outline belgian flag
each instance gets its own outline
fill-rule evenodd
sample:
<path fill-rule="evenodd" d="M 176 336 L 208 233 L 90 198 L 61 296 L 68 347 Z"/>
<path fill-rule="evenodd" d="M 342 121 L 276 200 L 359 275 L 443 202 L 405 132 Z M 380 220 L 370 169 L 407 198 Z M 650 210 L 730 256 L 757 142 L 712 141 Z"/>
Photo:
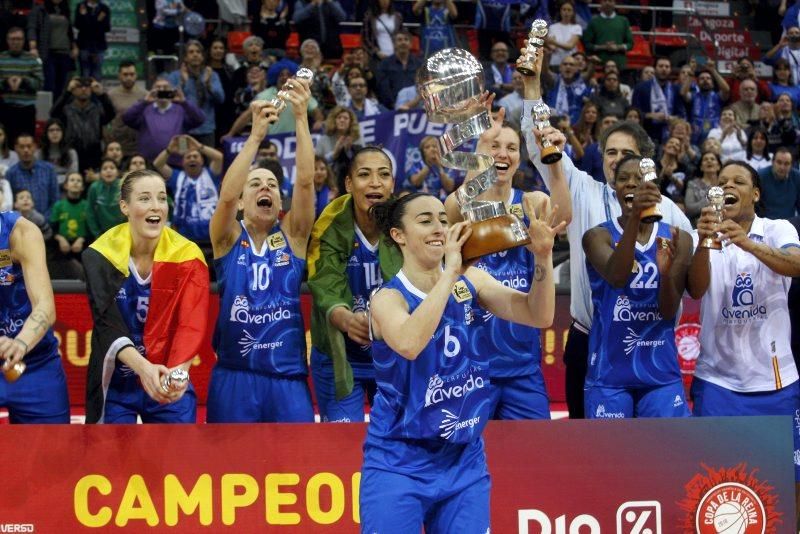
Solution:
<path fill-rule="evenodd" d="M 169 228 L 164 228 L 155 251 L 152 271 L 150 300 L 144 335 L 144 343 L 149 361 L 172 368 L 192 359 L 198 353 L 206 332 L 209 301 L 209 280 L 208 269 L 201 251 L 197 245 Z M 117 353 L 129 343 L 130 333 L 116 304 L 115 297 L 129 274 L 129 264 L 132 241 L 129 224 L 124 223 L 109 230 L 84 251 L 82 257 L 86 273 L 88 295 L 94 322 L 87 380 L 86 405 L 86 423 L 98 423 L 102 417 L 106 392 L 115 367 Z"/>

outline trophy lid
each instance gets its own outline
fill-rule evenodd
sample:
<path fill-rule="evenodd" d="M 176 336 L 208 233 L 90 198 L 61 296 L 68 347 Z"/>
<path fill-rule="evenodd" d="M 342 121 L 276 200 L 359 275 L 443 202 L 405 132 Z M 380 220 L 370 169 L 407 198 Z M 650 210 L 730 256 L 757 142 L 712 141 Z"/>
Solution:
<path fill-rule="evenodd" d="M 712 206 L 719 206 L 721 207 L 724 203 L 724 191 L 722 187 L 717 186 L 713 186 L 708 190 L 707 195 L 707 199 Z"/>
<path fill-rule="evenodd" d="M 484 90 L 484 78 L 483 67 L 475 57 L 464 49 L 449 48 L 440 51 L 428 58 L 423 66 L 417 71 L 416 78 L 417 89 L 423 101 L 429 120 L 433 122 L 446 123 L 460 122 L 480 112 L 482 95 Z"/>
<path fill-rule="evenodd" d="M 655 162 L 649 158 L 643 158 L 640 160 L 639 167 L 641 172 L 643 176 L 643 181 L 653 181 L 657 179 L 656 168 Z"/>

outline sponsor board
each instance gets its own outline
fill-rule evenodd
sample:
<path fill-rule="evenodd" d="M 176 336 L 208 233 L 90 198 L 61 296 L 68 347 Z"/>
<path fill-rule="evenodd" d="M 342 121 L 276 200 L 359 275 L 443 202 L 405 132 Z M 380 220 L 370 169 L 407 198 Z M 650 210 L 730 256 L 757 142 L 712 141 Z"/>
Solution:
<path fill-rule="evenodd" d="M 0 447 L 14 451 L 14 462 L 0 463 L 0 527 L 9 532 L 218 532 L 357 533 L 360 525 L 359 495 L 365 423 L 343 424 L 177 425 L 0 425 Z M 608 421 L 490 421 L 484 433 L 486 454 L 492 479 L 491 507 L 492 531 L 504 533 L 663 534 L 686 532 L 787 534 L 794 531 L 794 488 L 792 462 L 791 417 L 652 419 Z M 481 422 L 450 416 L 447 423 L 464 430 Z"/>

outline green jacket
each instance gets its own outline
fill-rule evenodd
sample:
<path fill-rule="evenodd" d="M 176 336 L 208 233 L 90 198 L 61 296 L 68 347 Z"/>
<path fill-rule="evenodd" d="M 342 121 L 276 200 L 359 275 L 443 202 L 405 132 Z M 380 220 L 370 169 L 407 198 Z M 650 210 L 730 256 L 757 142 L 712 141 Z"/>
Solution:
<path fill-rule="evenodd" d="M 331 311 L 341 306 L 351 309 L 353 297 L 349 287 L 347 275 L 347 263 L 353 247 L 355 227 L 352 197 L 347 194 L 332 201 L 324 210 L 314 225 L 307 253 L 308 285 L 313 297 L 311 320 L 311 332 L 312 344 L 316 349 L 332 358 L 334 367 L 336 395 L 340 399 L 351 393 L 354 385 L 352 370 L 345 352 L 344 334 L 334 327 L 329 320 Z M 402 255 L 397 247 L 389 245 L 385 236 L 381 236 L 379 247 L 379 261 L 384 282 L 390 280 L 402 268 Z"/>
<path fill-rule="evenodd" d="M 90 234 L 95 239 L 111 228 L 126 221 L 119 208 L 121 179 L 117 179 L 109 184 L 101 180 L 91 183 L 87 193 L 87 205 L 86 221 Z"/>

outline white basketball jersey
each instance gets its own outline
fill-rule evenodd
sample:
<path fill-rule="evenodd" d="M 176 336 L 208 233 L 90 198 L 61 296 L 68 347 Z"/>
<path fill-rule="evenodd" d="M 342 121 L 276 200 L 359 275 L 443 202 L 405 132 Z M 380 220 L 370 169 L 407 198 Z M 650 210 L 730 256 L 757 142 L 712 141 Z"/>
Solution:
<path fill-rule="evenodd" d="M 798 373 L 792 354 L 790 343 L 790 322 L 787 303 L 791 278 L 777 274 L 753 255 L 734 245 L 726 245 L 721 251 L 710 250 L 711 272 L 711 283 L 701 303 L 701 351 L 694 376 L 736 392 L 774 391 L 798 381 Z M 762 242 L 774 248 L 800 247 L 797 231 L 788 221 L 764 219 L 755 217 L 748 237 L 756 242 Z"/>

